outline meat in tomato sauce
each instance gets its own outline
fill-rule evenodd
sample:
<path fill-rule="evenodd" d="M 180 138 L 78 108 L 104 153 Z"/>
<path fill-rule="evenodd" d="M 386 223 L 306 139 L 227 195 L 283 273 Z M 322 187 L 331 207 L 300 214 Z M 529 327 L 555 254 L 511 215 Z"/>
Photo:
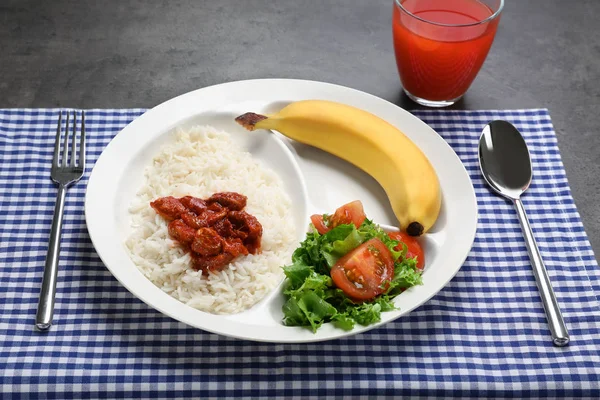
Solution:
<path fill-rule="evenodd" d="M 189 196 L 178 198 L 170 196 L 159 198 L 150 203 L 151 207 L 160 215 L 169 222 L 168 229 L 169 235 L 190 252 L 193 268 L 206 274 L 219 271 L 240 255 L 256 254 L 260 252 L 262 233 L 262 225 L 255 217 L 243 210 L 247 203 L 247 197 L 241 194 L 233 192 L 214 193 L 207 200 Z"/>

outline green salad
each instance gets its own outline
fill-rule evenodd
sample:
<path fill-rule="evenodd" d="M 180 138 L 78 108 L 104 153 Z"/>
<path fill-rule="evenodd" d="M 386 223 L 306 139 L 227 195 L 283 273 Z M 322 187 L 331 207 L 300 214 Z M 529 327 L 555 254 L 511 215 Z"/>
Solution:
<path fill-rule="evenodd" d="M 361 224 L 346 223 L 327 227 L 327 232 L 321 234 L 311 223 L 311 230 L 292 256 L 292 264 L 282 267 L 287 278 L 284 287 L 284 293 L 287 299 L 283 307 L 284 318 L 283 323 L 288 326 L 307 326 L 314 332 L 324 323 L 329 322 L 344 330 L 352 330 L 356 324 L 369 325 L 381 321 L 381 312 L 397 309 L 391 300 L 405 289 L 422 283 L 421 274 L 416 257 L 411 258 L 411 254 L 404 243 L 394 240 L 380 227 L 365 217 Z M 321 219 L 327 223 L 330 219 L 329 215 L 323 215 Z"/>

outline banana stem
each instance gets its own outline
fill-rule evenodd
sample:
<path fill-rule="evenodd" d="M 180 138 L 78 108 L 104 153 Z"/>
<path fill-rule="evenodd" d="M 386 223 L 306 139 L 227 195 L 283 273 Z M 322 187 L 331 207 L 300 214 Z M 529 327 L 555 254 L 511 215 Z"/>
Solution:
<path fill-rule="evenodd" d="M 268 118 L 268 117 L 254 113 L 249 112 L 235 118 L 235 121 L 246 129 L 252 131 L 256 129 L 255 126 L 258 122 Z"/>

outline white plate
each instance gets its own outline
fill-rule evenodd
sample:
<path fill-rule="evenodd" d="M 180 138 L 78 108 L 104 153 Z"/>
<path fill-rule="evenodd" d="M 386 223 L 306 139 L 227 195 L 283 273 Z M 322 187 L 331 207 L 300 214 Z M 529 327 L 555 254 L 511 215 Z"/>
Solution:
<path fill-rule="evenodd" d="M 456 154 L 438 134 L 415 116 L 389 102 L 357 90 L 335 85 L 310 81 L 279 79 L 268 79 L 227 83 L 193 91 L 170 100 L 150 110 L 123 129 L 110 143 L 99 158 L 89 179 L 85 203 L 85 214 L 90 237 L 101 259 L 114 276 L 138 298 L 161 312 L 189 325 L 212 332 L 238 338 L 272 342 L 313 342 L 341 337 L 366 331 L 405 315 L 424 303 L 444 287 L 459 270 L 473 244 L 477 220 L 476 198 L 469 176 Z M 248 111 L 265 113 L 277 110 L 289 102 L 304 99 L 322 99 L 341 102 L 364 109 L 386 120 L 400 129 L 417 144 L 428 157 L 438 174 L 443 194 L 441 214 L 433 230 L 422 238 L 427 263 L 423 278 L 424 285 L 409 289 L 394 300 L 400 310 L 382 313 L 382 322 L 366 327 L 358 326 L 349 333 L 326 323 L 316 334 L 305 328 L 281 325 L 283 297 L 280 286 L 253 308 L 240 314 L 224 316 L 203 312 L 183 304 L 163 292 L 142 275 L 130 259 L 123 243 L 130 231 L 128 209 L 133 197 L 142 184 L 144 170 L 162 144 L 170 140 L 173 127 L 203 124 L 212 125 L 230 132 L 248 151 L 281 174 L 294 204 L 294 215 L 298 227 L 297 238 L 301 241 L 311 213 L 331 212 L 344 203 L 357 199 L 363 202 L 366 214 L 377 223 L 395 225 L 395 219 L 384 191 L 370 176 L 348 163 L 321 151 L 266 132 L 246 132 L 234 122 L 233 117 Z"/>

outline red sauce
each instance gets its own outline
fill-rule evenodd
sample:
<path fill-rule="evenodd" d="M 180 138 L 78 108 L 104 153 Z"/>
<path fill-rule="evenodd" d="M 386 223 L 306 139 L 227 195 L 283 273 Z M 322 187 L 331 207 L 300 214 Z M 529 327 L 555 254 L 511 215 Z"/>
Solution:
<path fill-rule="evenodd" d="M 170 221 L 168 227 L 169 235 L 189 251 L 194 269 L 202 271 L 206 274 L 219 271 L 240 255 L 256 254 L 260 252 L 262 233 L 262 226 L 256 218 L 244 211 L 247 200 L 246 196 L 233 192 L 214 193 L 209 199 L 202 199 L 189 196 L 177 198 L 171 196 L 159 198 L 150 203 L 151 207 L 166 220 Z"/>
<path fill-rule="evenodd" d="M 485 60 L 493 41 L 500 18 L 481 24 L 475 24 L 489 17 L 494 13 L 488 6 L 477 0 L 401 0 L 400 2 L 405 9 L 422 20 L 413 17 L 394 4 L 393 17 L 393 34 L 397 65 L 404 88 L 413 95 L 425 99 L 435 101 L 451 100 L 460 97 L 467 91 Z M 448 27 L 436 24 L 462 25 L 474 24 L 476 25 Z"/>

